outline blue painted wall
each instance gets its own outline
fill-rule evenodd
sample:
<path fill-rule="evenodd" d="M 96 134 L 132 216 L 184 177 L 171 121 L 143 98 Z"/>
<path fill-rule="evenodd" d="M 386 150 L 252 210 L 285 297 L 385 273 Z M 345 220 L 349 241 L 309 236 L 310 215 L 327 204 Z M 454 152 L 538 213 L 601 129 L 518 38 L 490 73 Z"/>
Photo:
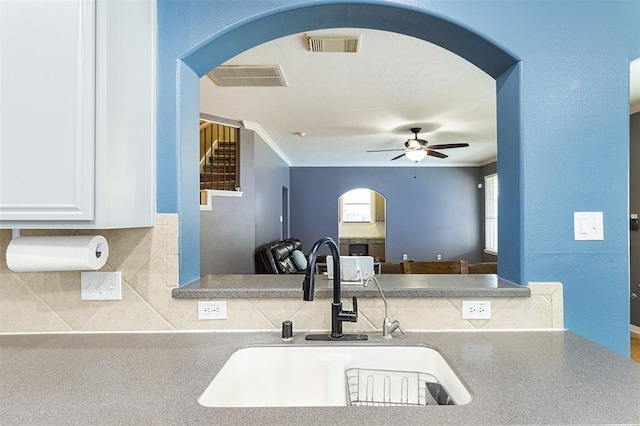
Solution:
<path fill-rule="evenodd" d="M 290 169 L 291 177 L 291 234 L 302 240 L 304 249 L 309 250 L 314 242 L 321 237 L 328 236 L 338 240 L 338 197 L 349 190 L 362 187 L 373 189 L 386 197 L 386 227 L 387 261 L 402 261 L 402 253 L 417 261 L 434 261 L 439 253 L 446 260 L 464 259 L 473 264 L 481 260 L 481 216 L 480 212 L 482 191 L 476 187 L 481 181 L 480 168 L 417 167 L 295 168 Z"/>
<path fill-rule="evenodd" d="M 622 354 L 629 355 L 628 175 L 629 146 L 628 81 L 629 60 L 640 57 L 640 2 L 633 0 L 554 1 L 444 0 L 364 1 L 341 2 L 309 0 L 232 2 L 221 0 L 199 1 L 158 0 L 159 55 L 158 60 L 158 166 L 158 211 L 181 214 L 180 266 L 181 284 L 196 279 L 199 271 L 198 232 L 197 173 L 186 166 L 197 163 L 197 93 L 197 76 L 250 47 L 290 33 L 330 27 L 367 27 L 398 32 L 434 42 L 473 62 L 497 80 L 499 173 L 502 183 L 511 183 L 501 189 L 500 218 L 501 276 L 523 284 L 529 281 L 562 281 L 565 287 L 565 323 L 568 328 Z M 604 211 L 606 240 L 590 242 L 573 241 L 573 211 Z"/>

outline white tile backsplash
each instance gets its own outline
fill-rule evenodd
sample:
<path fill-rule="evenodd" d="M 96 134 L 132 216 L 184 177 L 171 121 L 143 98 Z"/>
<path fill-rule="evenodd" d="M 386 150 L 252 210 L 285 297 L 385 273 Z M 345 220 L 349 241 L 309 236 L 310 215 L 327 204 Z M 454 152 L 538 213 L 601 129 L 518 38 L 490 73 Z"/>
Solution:
<path fill-rule="evenodd" d="M 13 273 L 7 269 L 5 255 L 11 236 L 11 230 L 0 230 L 0 333 L 42 332 L 107 331 L 219 330 L 234 331 L 254 330 L 278 331 L 283 320 L 293 320 L 295 331 L 319 331 L 330 330 L 330 299 L 320 299 L 310 302 L 294 299 L 228 299 L 228 320 L 197 321 L 197 300 L 171 298 L 171 289 L 178 286 L 178 217 L 174 214 L 157 214 L 155 227 L 111 230 L 52 231 L 25 230 L 24 235 L 66 235 L 99 233 L 108 239 L 110 247 L 110 256 L 104 270 L 120 270 L 123 274 L 123 301 L 80 301 L 80 272 Z M 406 330 L 471 330 L 564 328 L 562 283 L 549 283 L 530 283 L 532 298 L 492 299 L 492 320 L 461 320 L 461 299 L 417 298 L 388 298 L 389 317 L 400 321 Z M 344 323 L 344 331 L 379 332 L 384 316 L 384 305 L 380 299 L 359 299 L 360 317 L 358 323 Z"/>

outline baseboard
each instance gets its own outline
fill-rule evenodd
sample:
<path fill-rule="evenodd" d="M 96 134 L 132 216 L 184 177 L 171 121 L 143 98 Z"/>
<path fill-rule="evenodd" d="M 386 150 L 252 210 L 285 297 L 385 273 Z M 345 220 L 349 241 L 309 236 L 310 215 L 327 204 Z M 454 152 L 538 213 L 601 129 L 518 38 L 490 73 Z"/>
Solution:
<path fill-rule="evenodd" d="M 632 324 L 630 324 L 630 331 L 633 333 L 640 334 L 640 327 Z"/>

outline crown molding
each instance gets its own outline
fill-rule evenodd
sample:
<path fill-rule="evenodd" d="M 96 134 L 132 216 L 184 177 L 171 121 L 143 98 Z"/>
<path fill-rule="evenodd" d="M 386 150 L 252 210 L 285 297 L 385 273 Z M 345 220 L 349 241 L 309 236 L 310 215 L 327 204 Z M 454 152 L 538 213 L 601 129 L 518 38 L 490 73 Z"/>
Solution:
<path fill-rule="evenodd" d="M 244 120 L 243 119 L 242 124 L 246 129 L 251 130 L 258 134 L 273 151 L 290 167 L 292 166 L 292 162 L 281 149 L 276 143 L 262 127 L 260 124 Z"/>

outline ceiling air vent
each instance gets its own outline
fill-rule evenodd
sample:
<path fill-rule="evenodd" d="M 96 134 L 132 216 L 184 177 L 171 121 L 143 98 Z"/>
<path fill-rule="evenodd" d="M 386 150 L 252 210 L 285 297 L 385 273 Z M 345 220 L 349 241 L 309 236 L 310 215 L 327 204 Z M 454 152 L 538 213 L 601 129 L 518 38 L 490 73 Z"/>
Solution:
<path fill-rule="evenodd" d="M 223 87 L 269 87 L 288 86 L 280 65 L 274 65 L 266 66 L 262 65 L 246 66 L 226 66 L 222 65 L 207 73 L 207 74 L 216 85 Z"/>
<path fill-rule="evenodd" d="M 360 45 L 360 35 L 354 36 L 308 36 L 309 49 L 313 52 L 340 52 L 355 53 L 359 51 Z"/>

